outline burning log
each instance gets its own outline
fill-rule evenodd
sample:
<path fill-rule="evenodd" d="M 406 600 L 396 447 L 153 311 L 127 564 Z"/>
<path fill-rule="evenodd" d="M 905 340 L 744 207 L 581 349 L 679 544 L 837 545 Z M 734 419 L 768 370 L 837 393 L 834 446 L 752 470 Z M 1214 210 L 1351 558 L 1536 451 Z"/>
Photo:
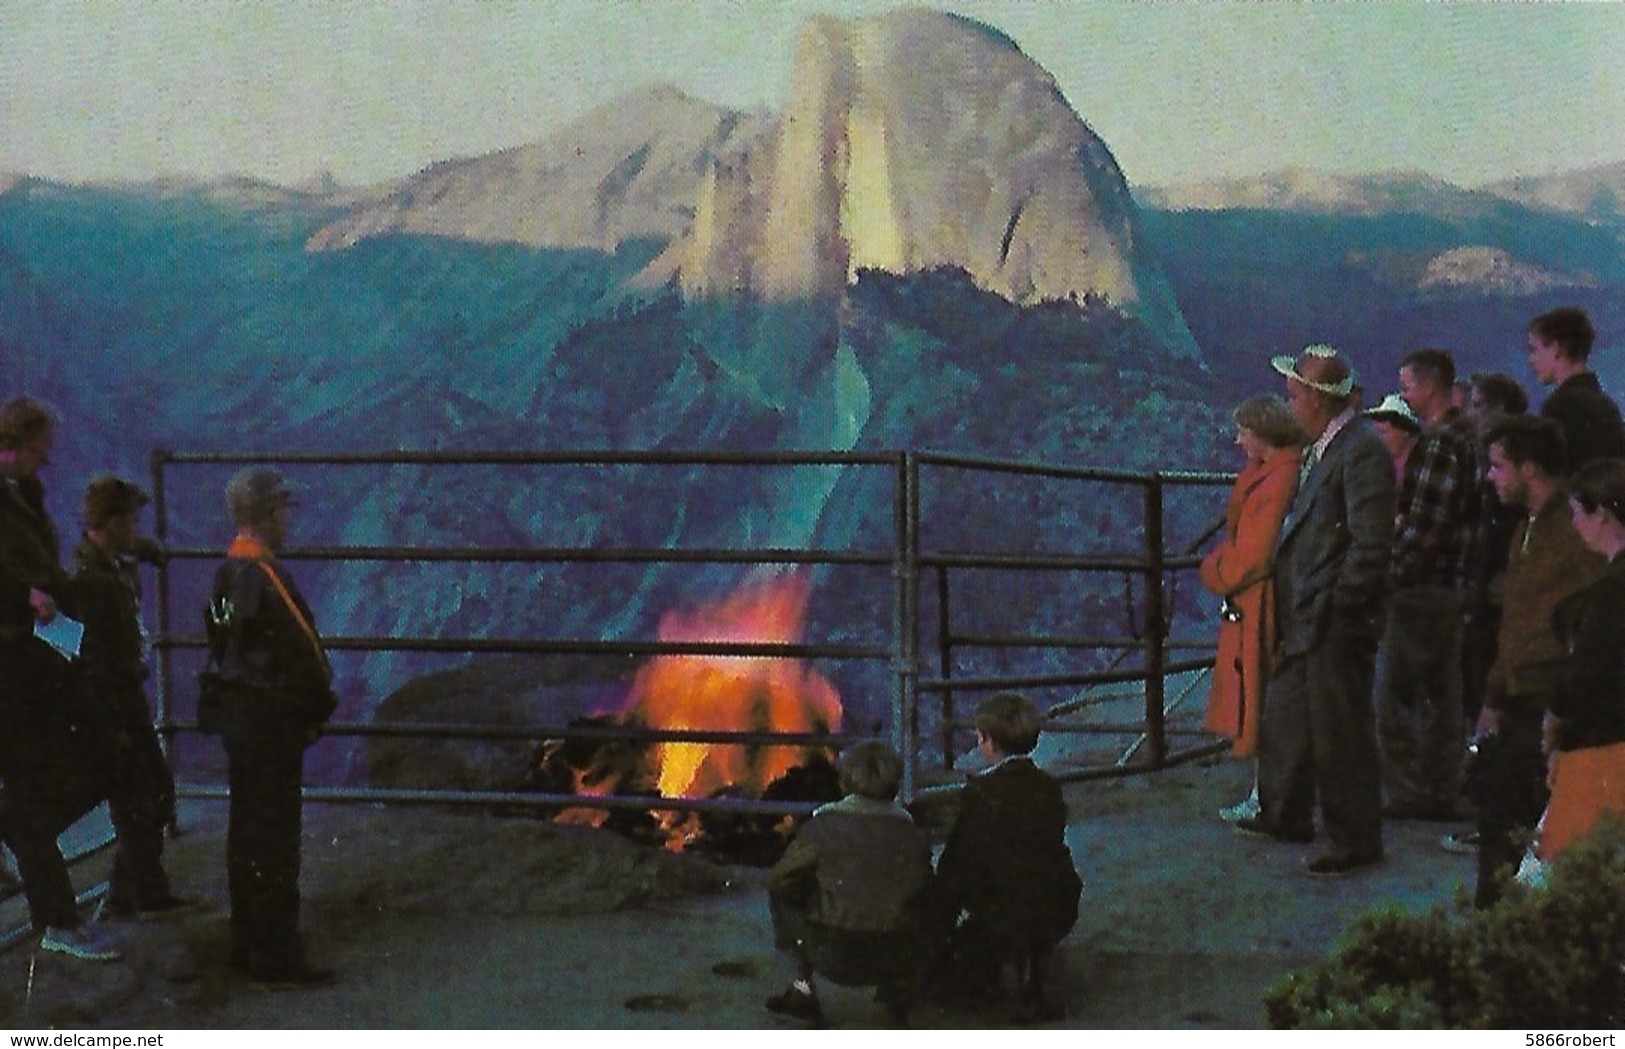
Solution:
<path fill-rule="evenodd" d="M 525 780 L 526 788 L 567 794 L 701 798 L 740 798 L 821 801 L 837 798 L 832 747 L 765 743 L 713 743 L 684 740 L 631 741 L 575 739 L 545 741 L 538 749 Z M 797 659 L 673 654 L 657 656 L 639 669 L 620 711 L 574 721 L 571 726 L 636 727 L 667 731 L 826 734 L 841 730 L 842 707 L 835 689 L 816 669 Z M 743 587 L 722 601 L 690 612 L 670 612 L 660 620 L 659 638 L 667 642 L 799 643 L 811 584 L 805 573 L 798 572 Z M 663 812 L 651 817 L 662 829 L 666 848 L 682 849 L 700 843 L 707 849 L 768 858 L 780 852 L 792 826 L 786 817 Z M 558 819 L 625 829 L 624 809 L 573 807 L 556 814 Z M 634 821 L 634 836 L 641 836 L 646 821 Z"/>

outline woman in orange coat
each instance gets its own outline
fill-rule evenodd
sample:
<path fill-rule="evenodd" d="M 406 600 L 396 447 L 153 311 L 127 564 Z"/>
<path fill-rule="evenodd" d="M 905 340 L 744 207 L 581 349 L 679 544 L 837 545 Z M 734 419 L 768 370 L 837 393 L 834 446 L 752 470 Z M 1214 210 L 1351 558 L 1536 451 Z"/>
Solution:
<path fill-rule="evenodd" d="M 1244 400 L 1233 412 L 1237 443 L 1248 459 L 1228 499 L 1223 540 L 1202 562 L 1199 575 L 1205 587 L 1224 599 L 1216 661 L 1205 725 L 1209 730 L 1233 739 L 1233 756 L 1248 757 L 1256 752 L 1263 693 L 1275 636 L 1275 618 L 1272 557 L 1279 533 L 1297 486 L 1305 435 L 1284 400 L 1270 394 Z M 1250 799 L 1220 811 L 1223 818 L 1233 820 L 1257 813 L 1256 785 Z"/>

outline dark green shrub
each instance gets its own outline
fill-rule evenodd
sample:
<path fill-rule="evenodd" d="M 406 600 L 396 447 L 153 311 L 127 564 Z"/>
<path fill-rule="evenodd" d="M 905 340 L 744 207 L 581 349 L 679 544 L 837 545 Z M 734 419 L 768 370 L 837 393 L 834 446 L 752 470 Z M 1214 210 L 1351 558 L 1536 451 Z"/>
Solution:
<path fill-rule="evenodd" d="M 1548 887 L 1534 891 L 1515 884 L 1494 908 L 1476 912 L 1464 901 L 1418 913 L 1383 908 L 1363 917 L 1349 928 L 1330 957 L 1294 974 L 1266 995 L 1267 1022 L 1276 1029 L 1377 1028 L 1527 1029 L 1617 1026 L 1625 1021 L 1625 829 L 1610 823 L 1589 840 L 1573 847 L 1554 865 Z"/>

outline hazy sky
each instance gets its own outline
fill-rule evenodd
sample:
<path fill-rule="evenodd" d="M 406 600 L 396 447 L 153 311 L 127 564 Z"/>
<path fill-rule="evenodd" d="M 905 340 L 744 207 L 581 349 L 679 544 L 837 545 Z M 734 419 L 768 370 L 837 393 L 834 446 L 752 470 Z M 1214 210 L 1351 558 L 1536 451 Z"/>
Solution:
<path fill-rule="evenodd" d="M 551 0 L 547 2 L 329 2 L 0 0 L 0 171 L 76 181 L 238 173 L 292 183 L 329 170 L 343 182 L 369 182 L 406 175 L 434 161 L 524 144 L 637 86 L 666 80 L 714 103 L 745 107 L 782 105 L 799 27 L 814 12 L 858 16 L 901 5 L 892 0 Z M 1084 0 L 934 4 L 998 26 L 1055 76 L 1076 110 L 1105 140 L 1133 184 L 1158 184 L 1300 166 L 1349 173 L 1417 169 L 1463 184 L 1625 160 L 1625 4 L 1308 3 L 1145 3 Z"/>

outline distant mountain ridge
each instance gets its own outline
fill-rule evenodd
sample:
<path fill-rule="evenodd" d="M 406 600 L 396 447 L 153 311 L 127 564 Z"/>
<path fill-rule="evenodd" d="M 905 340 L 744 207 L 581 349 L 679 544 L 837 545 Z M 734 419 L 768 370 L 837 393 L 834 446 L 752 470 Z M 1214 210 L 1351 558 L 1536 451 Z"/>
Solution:
<path fill-rule="evenodd" d="M 1489 191 L 1532 207 L 1575 213 L 1595 218 L 1619 219 L 1625 216 L 1625 161 L 1614 164 L 1544 176 L 1514 179 L 1493 183 L 1485 187 Z"/>
<path fill-rule="evenodd" d="M 1600 218 L 1616 218 L 1625 212 L 1625 161 L 1547 175 L 1496 181 L 1475 188 L 1463 187 L 1421 172 L 1395 172 L 1372 175 L 1344 175 L 1311 169 L 1289 168 L 1258 175 L 1134 187 L 1135 198 L 1143 205 L 1164 210 L 1211 210 L 1260 209 L 1317 214 L 1374 215 L 1412 210 L 1461 216 L 1491 214 L 1507 205 Z"/>
<path fill-rule="evenodd" d="M 634 92 L 536 143 L 487 156 L 439 163 L 324 226 L 308 240 L 312 251 L 338 250 L 390 233 L 423 233 L 482 242 L 610 250 L 631 238 L 650 237 L 667 245 L 636 283 L 650 289 L 675 281 L 690 298 L 744 296 L 773 303 L 838 298 L 862 268 L 904 274 L 948 266 L 962 268 L 981 286 L 1019 303 L 1100 298 L 1162 330 L 1172 355 L 1199 361 L 1162 275 L 1139 251 L 1134 201 L 1110 151 L 1069 106 L 1053 79 L 1003 34 L 961 17 L 918 9 L 863 19 L 813 18 L 802 35 L 784 114 L 745 114 L 708 105 L 667 86 Z"/>

